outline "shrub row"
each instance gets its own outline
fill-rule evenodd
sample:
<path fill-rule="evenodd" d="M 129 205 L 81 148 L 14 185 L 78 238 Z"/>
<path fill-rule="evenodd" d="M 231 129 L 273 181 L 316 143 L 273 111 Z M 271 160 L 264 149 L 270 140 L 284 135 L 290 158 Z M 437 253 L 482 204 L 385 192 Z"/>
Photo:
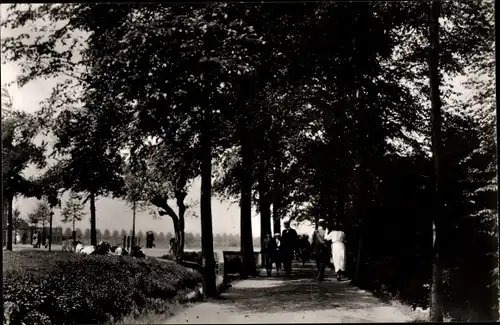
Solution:
<path fill-rule="evenodd" d="M 195 288 L 202 280 L 200 274 L 169 261 L 159 261 L 155 259 L 140 260 L 124 256 L 87 256 L 68 253 L 28 252 L 5 252 L 4 257 L 3 285 L 4 303 L 16 303 L 15 314 L 11 315 L 12 324 L 80 324 L 113 323 L 130 314 L 139 315 L 145 308 L 153 309 L 166 302 L 174 300 L 187 290 Z"/>

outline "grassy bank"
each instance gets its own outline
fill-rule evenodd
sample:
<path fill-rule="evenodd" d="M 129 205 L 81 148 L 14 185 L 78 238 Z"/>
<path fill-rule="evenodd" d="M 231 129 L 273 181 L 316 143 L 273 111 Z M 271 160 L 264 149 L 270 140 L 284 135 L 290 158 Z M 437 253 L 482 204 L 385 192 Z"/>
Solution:
<path fill-rule="evenodd" d="M 115 323 L 145 314 L 168 313 L 174 310 L 187 292 L 197 287 L 201 282 L 201 275 L 174 263 L 166 261 L 160 262 L 155 259 L 140 260 L 128 257 L 106 256 L 85 256 L 71 253 L 53 252 L 14 252 L 4 251 L 3 276 L 4 313 L 7 312 L 12 320 L 11 324 L 64 324 L 71 323 L 80 324 Z"/>

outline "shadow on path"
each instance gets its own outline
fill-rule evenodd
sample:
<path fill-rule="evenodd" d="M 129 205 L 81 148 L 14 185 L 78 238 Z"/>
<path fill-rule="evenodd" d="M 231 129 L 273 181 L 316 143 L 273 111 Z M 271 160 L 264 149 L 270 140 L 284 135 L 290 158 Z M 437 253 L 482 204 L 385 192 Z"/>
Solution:
<path fill-rule="evenodd" d="M 223 305 L 232 305 L 242 310 L 250 312 L 273 312 L 294 311 L 330 309 L 339 307 L 351 309 L 365 308 L 374 303 L 380 303 L 375 297 L 350 285 L 348 281 L 338 282 L 332 273 L 325 281 L 319 282 L 314 279 L 315 270 L 307 264 L 306 268 L 295 269 L 290 277 L 278 276 L 254 278 L 234 283 L 232 288 L 222 296 L 227 299 L 217 302 Z"/>
<path fill-rule="evenodd" d="M 314 279 L 315 273 L 315 266 L 311 264 L 305 266 L 298 264 L 294 266 L 294 271 L 290 277 L 278 276 L 273 271 L 273 276 L 269 277 L 265 276 L 236 281 L 228 292 L 222 294 L 224 299 L 201 303 L 185 309 L 168 319 L 166 323 L 277 323 L 306 322 L 310 323 L 327 322 L 405 322 L 410 319 L 399 310 L 385 304 L 369 293 L 350 285 L 348 281 L 338 282 L 333 271 L 327 270 L 325 281 L 319 282 Z"/>

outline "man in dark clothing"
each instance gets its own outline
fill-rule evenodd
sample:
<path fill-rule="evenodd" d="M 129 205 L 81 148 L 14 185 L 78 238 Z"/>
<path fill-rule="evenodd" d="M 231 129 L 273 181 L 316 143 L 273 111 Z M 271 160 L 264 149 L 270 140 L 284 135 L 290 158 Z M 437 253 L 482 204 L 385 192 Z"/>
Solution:
<path fill-rule="evenodd" d="M 150 231 L 150 248 L 151 248 L 155 247 L 154 240 L 155 242 L 154 233 L 153 231 L 152 231 Z"/>
<path fill-rule="evenodd" d="M 290 221 L 288 218 L 284 220 L 284 229 L 282 233 L 281 240 L 280 250 L 282 258 L 283 267 L 287 276 L 291 274 L 292 263 L 294 255 L 295 248 L 297 247 L 297 233 L 294 229 L 290 228 Z"/>
<path fill-rule="evenodd" d="M 311 237 L 311 242 L 312 248 L 315 252 L 317 271 L 318 269 L 317 278 L 318 281 L 324 281 L 324 276 L 325 270 L 330 256 L 327 244 L 325 241 L 326 231 L 326 223 L 324 219 L 320 219 L 318 222 L 318 229 L 314 231 Z"/>
<path fill-rule="evenodd" d="M 152 248 L 151 233 L 149 230 L 146 235 L 146 248 Z"/>

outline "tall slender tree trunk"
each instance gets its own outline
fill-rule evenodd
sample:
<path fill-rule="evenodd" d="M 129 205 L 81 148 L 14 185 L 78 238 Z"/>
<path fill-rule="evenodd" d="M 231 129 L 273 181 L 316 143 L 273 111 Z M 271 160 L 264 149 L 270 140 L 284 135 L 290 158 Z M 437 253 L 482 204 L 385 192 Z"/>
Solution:
<path fill-rule="evenodd" d="M 51 251 L 52 237 L 52 231 L 53 215 L 54 215 L 53 211 L 50 212 L 49 227 L 49 237 L 48 248 L 49 252 Z"/>
<path fill-rule="evenodd" d="M 430 298 L 430 321 L 439 322 L 443 322 L 443 289 L 441 253 L 440 250 L 441 233 L 443 229 L 443 213 L 445 213 L 442 200 L 442 178 L 441 161 L 443 157 L 443 151 L 441 129 L 441 106 L 440 89 L 439 60 L 440 55 L 439 44 L 439 24 L 440 8 L 441 4 L 439 0 L 433 0 L 431 4 L 429 24 L 430 49 L 428 58 L 431 108 L 431 137 L 435 174 L 435 181 L 433 215 L 433 220 L 435 227 L 435 236 L 433 253 L 432 280 Z"/>
<path fill-rule="evenodd" d="M 95 193 L 91 190 L 90 197 L 90 220 L 91 230 L 90 228 L 91 236 L 91 245 L 97 246 L 96 218 L 96 214 L 95 199 Z"/>
<path fill-rule="evenodd" d="M 240 126 L 240 140 L 241 148 L 242 170 L 240 177 L 241 179 L 241 186 L 240 217 L 241 218 L 240 227 L 241 249 L 243 266 L 242 267 L 241 277 L 244 279 L 251 275 L 255 275 L 256 271 L 255 259 L 254 259 L 251 212 L 252 204 L 252 184 L 253 180 L 252 171 L 253 161 L 252 149 L 253 149 L 249 140 L 248 119 L 243 117 Z"/>
<path fill-rule="evenodd" d="M 202 151 L 203 151 L 201 166 L 201 191 L 200 204 L 201 226 L 202 252 L 203 284 L 203 292 L 205 297 L 217 297 L 215 263 L 213 241 L 212 218 L 211 204 L 212 180 L 212 147 L 211 112 L 206 112 L 206 116 L 204 128 L 201 138 Z"/>
<path fill-rule="evenodd" d="M 12 251 L 12 246 L 13 218 L 13 196 L 11 193 L 7 193 L 8 206 L 7 215 L 7 245 L 6 249 Z"/>
<path fill-rule="evenodd" d="M 261 247 L 263 246 L 265 238 L 267 234 L 271 234 L 271 210 L 269 196 L 269 185 L 266 176 L 266 172 L 264 159 L 259 159 L 259 177 L 258 181 L 259 191 L 259 199 L 260 221 L 261 226 L 260 231 Z"/>
<path fill-rule="evenodd" d="M 281 174 L 281 158 L 277 152 L 274 161 L 273 186 L 273 200 L 272 204 L 273 232 L 276 233 L 281 233 L 281 217 L 280 212 L 281 194 L 282 196 L 281 189 L 281 182 L 280 178 Z"/>
<path fill-rule="evenodd" d="M 5 246 L 6 246 L 7 240 L 6 232 L 7 228 L 7 213 L 8 205 L 7 200 L 2 200 L 2 229 L 3 233 L 2 240 L 2 245 Z"/>
<path fill-rule="evenodd" d="M 132 210 L 133 214 L 132 229 L 132 246 L 135 246 L 136 244 L 135 234 L 136 234 L 135 228 L 136 220 L 136 203 L 134 200 Z"/>
<path fill-rule="evenodd" d="M 494 243 L 496 254 L 496 260 L 493 267 L 498 269 L 500 273 L 500 256 L 499 252 L 500 244 L 500 209 L 498 208 L 500 205 L 500 186 L 498 182 L 500 178 L 500 166 L 499 162 L 498 157 L 500 157 L 500 127 L 498 121 L 496 124 L 496 148 L 497 174 L 496 172 L 497 180 L 497 207 L 496 211 L 497 215 L 496 224 L 496 233 L 497 237 Z M 495 319 L 500 322 L 500 275 L 497 275 L 496 288 L 494 291 L 494 304 L 496 304 L 493 317 L 492 319 Z M 498 105 L 495 105 L 496 109 L 496 117 L 500 116 Z M 499 97 L 499 93 L 497 90 L 496 94 L 497 104 L 500 99 Z M 497 3 L 495 0 L 494 6 L 495 13 L 497 8 Z M 498 74 L 498 67 L 497 72 Z"/>

